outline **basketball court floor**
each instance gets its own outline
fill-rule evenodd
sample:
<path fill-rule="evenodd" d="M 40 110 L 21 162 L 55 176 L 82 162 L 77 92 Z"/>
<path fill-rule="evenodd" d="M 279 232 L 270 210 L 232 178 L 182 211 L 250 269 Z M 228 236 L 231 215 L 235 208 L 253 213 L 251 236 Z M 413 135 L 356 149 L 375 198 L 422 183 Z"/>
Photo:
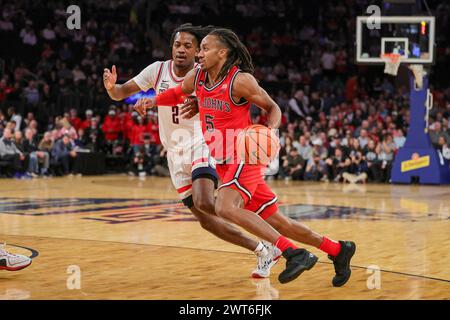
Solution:
<path fill-rule="evenodd" d="M 0 180 L 0 242 L 7 242 L 7 250 L 33 257 L 33 265 L 19 272 L 0 271 L 0 299 L 450 299 L 450 293 L 450 188 L 438 186 L 388 185 L 360 185 L 274 181 L 269 183 L 279 196 L 282 212 L 333 238 L 354 240 L 359 246 L 352 262 L 353 274 L 349 282 L 342 288 L 334 288 L 330 283 L 335 270 L 323 252 L 307 247 L 321 258 L 313 269 L 304 273 L 296 280 L 284 285 L 278 283 L 277 276 L 283 269 L 283 259 L 274 268 L 270 279 L 254 280 L 249 276 L 257 261 L 253 254 L 216 238 L 202 229 L 192 216 L 177 200 L 177 195 L 168 179 L 151 177 L 142 180 L 136 177 L 115 175 L 98 177 L 72 177 L 29 180 Z"/>

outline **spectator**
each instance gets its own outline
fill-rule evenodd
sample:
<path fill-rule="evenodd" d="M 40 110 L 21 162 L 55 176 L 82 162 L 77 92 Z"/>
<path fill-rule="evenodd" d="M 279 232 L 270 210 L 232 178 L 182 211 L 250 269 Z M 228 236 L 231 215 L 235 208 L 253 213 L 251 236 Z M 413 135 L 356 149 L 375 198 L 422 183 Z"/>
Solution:
<path fill-rule="evenodd" d="M 35 141 L 33 130 L 29 128 L 25 130 L 25 139 L 23 143 L 24 152 L 29 155 L 29 163 L 28 170 L 34 178 L 38 175 L 45 176 L 48 172 L 50 161 L 50 155 L 48 151 L 44 151 L 40 150 Z M 39 164 L 41 167 L 39 171 Z"/>
<path fill-rule="evenodd" d="M 321 138 L 317 137 L 312 141 L 313 148 L 313 152 L 311 153 L 317 153 L 320 157 L 322 159 L 326 159 L 328 155 L 328 150 L 323 146 L 323 142 Z"/>
<path fill-rule="evenodd" d="M 294 180 L 301 180 L 303 179 L 303 175 L 305 168 L 305 161 L 300 155 L 297 149 L 296 148 L 292 148 L 287 156 L 285 156 L 282 169 L 285 177 L 290 177 Z"/>
<path fill-rule="evenodd" d="M 109 153 L 112 153 L 112 147 L 116 142 L 119 138 L 119 133 L 120 135 L 121 129 L 120 120 L 118 116 L 116 116 L 116 112 L 115 109 L 111 108 L 108 113 L 108 114 L 105 118 L 102 128 L 103 131 L 105 135 L 105 139 Z"/>
<path fill-rule="evenodd" d="M 91 109 L 87 109 L 85 113 L 85 120 L 82 121 L 80 125 L 80 129 L 81 128 L 85 130 L 91 126 L 91 122 L 93 115 L 93 111 Z"/>
<path fill-rule="evenodd" d="M 3 161 L 8 162 L 8 168 L 14 170 L 14 177 L 18 178 L 22 177 L 23 171 L 23 163 L 25 160 L 25 155 L 19 150 L 15 144 L 12 139 L 13 135 L 11 130 L 9 128 L 5 128 L 3 132 L 3 136 L 0 140 L 0 159 Z"/>
<path fill-rule="evenodd" d="M 360 135 L 358 139 L 358 142 L 361 148 L 364 148 L 367 144 L 369 140 L 368 134 L 366 130 L 364 129 L 363 129 L 360 131 Z"/>
<path fill-rule="evenodd" d="M 351 156 L 351 164 L 349 167 L 348 172 L 344 172 L 342 175 L 344 182 L 347 181 L 351 183 L 357 183 L 361 181 L 362 183 L 366 183 L 368 177 L 367 173 L 368 169 L 367 165 L 362 156 L 362 153 L 358 151 L 355 155 Z"/>
<path fill-rule="evenodd" d="M 38 148 L 41 151 L 47 152 L 50 155 L 53 148 L 53 141 L 51 132 L 45 132 L 43 137 L 39 143 Z"/>
<path fill-rule="evenodd" d="M 48 41 L 53 41 L 57 38 L 56 37 L 55 33 L 50 23 L 49 22 L 46 26 L 46 28 L 42 30 L 41 34 L 44 39 Z"/>
<path fill-rule="evenodd" d="M 440 148 L 439 142 L 439 138 L 442 137 L 444 138 L 446 144 L 450 142 L 450 137 L 448 133 L 447 132 L 442 130 L 442 126 L 441 122 L 437 121 L 433 124 L 432 130 L 431 128 L 429 134 L 431 141 L 431 142 L 435 148 Z"/>
<path fill-rule="evenodd" d="M 131 145 L 133 149 L 133 153 L 137 153 L 139 150 L 141 145 L 144 143 L 143 138 L 147 130 L 146 126 L 144 124 L 144 120 L 141 116 L 137 116 L 137 124 L 134 125 L 132 130 L 132 134 Z"/>
<path fill-rule="evenodd" d="M 78 156 L 72 145 L 71 137 L 66 133 L 60 140 L 56 141 L 52 148 L 52 158 L 53 164 L 62 169 L 62 174 L 65 175 L 72 173 L 74 166 L 74 159 Z"/>
<path fill-rule="evenodd" d="M 295 94 L 294 97 L 289 100 L 289 122 L 293 122 L 298 119 L 305 118 L 306 118 L 309 113 L 308 104 L 309 101 L 302 90 L 298 90 Z"/>
<path fill-rule="evenodd" d="M 70 116 L 69 121 L 71 125 L 74 129 L 74 130 L 78 132 L 78 131 L 82 126 L 82 122 L 80 118 L 78 117 L 77 113 L 78 113 L 76 109 L 72 108 L 70 111 Z"/>
<path fill-rule="evenodd" d="M 340 182 L 343 176 L 343 173 L 348 171 L 351 164 L 351 160 L 345 156 L 343 151 L 342 151 L 341 147 L 336 147 L 333 151 L 333 156 L 326 159 L 325 163 L 327 167 L 327 179 L 336 182 Z"/>
<path fill-rule="evenodd" d="M 144 139 L 144 144 L 140 145 L 138 150 L 134 154 L 131 165 L 132 169 L 129 173 L 131 175 L 138 175 L 142 177 L 146 176 L 147 174 L 151 174 L 154 164 L 155 157 L 160 153 L 154 141 L 152 143 L 152 136 L 148 133 L 144 135 L 143 141 Z"/>
<path fill-rule="evenodd" d="M 443 136 L 440 136 L 439 139 L 439 146 L 440 146 L 439 150 L 440 150 L 442 154 L 445 159 L 450 160 L 450 149 L 448 143 L 447 144 Z"/>
<path fill-rule="evenodd" d="M 320 153 L 315 150 L 314 149 L 312 157 L 308 160 L 305 173 L 303 178 L 307 181 L 321 181 L 319 180 L 327 181 L 328 179 L 327 175 L 326 174 L 326 166 L 325 162 L 321 159 Z"/>
<path fill-rule="evenodd" d="M 326 75 L 333 78 L 334 74 L 336 61 L 336 57 L 334 52 L 333 52 L 328 48 L 327 48 L 321 57 L 321 62 L 324 73 Z"/>
<path fill-rule="evenodd" d="M 293 143 L 293 145 L 298 151 L 300 156 L 304 159 L 310 159 L 312 154 L 312 148 L 304 135 L 301 135 L 299 138 L 298 143 L 297 141 Z"/>
<path fill-rule="evenodd" d="M 378 159 L 378 154 L 376 146 L 374 140 L 369 140 L 368 144 L 363 148 L 362 154 L 366 162 L 368 170 L 368 179 L 371 181 L 380 182 L 381 180 L 380 174 L 381 166 L 381 162 L 379 158 Z"/>
<path fill-rule="evenodd" d="M 160 152 L 158 156 L 155 156 L 154 161 L 154 167 L 152 170 L 152 174 L 158 176 L 165 177 L 169 177 L 170 173 L 168 168 L 167 155 L 167 151 L 164 147 Z"/>
<path fill-rule="evenodd" d="M 406 138 L 405 137 L 402 129 L 397 129 L 399 130 L 395 130 L 394 135 L 394 142 L 396 146 L 396 149 L 399 149 L 404 146 L 405 142 L 406 142 Z"/>
<path fill-rule="evenodd" d="M 19 131 L 21 130 L 22 120 L 22 116 L 16 112 L 15 108 L 14 107 L 10 107 L 9 109 L 8 107 L 8 116 L 10 117 L 10 121 L 13 121 L 15 125 L 13 132 L 14 131 Z"/>
<path fill-rule="evenodd" d="M 100 152 L 104 150 L 105 144 L 105 140 L 103 132 L 98 126 L 98 123 L 96 118 L 91 118 L 91 122 L 90 127 L 89 127 L 85 130 L 84 139 L 84 143 L 85 147 L 89 149 L 93 152 Z"/>
<path fill-rule="evenodd" d="M 394 159 L 395 144 L 393 143 L 392 136 L 387 135 L 382 142 L 378 144 L 377 149 L 378 158 L 381 163 L 380 170 L 380 176 L 381 182 L 389 182 L 390 178 L 390 174 L 392 166 L 392 163 Z"/>
<path fill-rule="evenodd" d="M 39 102 L 39 92 L 37 88 L 36 87 L 36 82 L 32 80 L 30 82 L 29 80 L 28 86 L 23 90 L 23 94 L 25 98 L 28 105 L 34 108 Z"/>

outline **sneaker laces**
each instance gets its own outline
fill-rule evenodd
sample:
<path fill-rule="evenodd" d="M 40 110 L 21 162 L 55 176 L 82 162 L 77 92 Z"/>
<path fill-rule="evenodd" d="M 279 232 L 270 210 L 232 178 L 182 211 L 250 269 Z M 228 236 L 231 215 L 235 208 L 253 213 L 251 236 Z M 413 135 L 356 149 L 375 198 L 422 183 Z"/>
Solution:
<path fill-rule="evenodd" d="M 268 266 L 272 261 L 271 254 L 269 253 L 266 255 L 262 256 L 258 256 L 258 261 L 257 268 L 260 269 L 266 269 Z"/>
<path fill-rule="evenodd" d="M 17 255 L 11 253 L 5 250 L 6 243 L 2 243 L 4 244 L 0 244 L 0 255 L 2 255 L 12 257 L 17 257 Z"/>

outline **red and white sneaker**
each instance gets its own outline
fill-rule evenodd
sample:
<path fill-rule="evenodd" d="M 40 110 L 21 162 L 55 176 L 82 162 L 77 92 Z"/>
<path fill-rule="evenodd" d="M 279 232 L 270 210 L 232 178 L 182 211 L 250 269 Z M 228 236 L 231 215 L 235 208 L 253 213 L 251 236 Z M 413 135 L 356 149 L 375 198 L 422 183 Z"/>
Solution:
<path fill-rule="evenodd" d="M 32 263 L 32 259 L 23 255 L 16 254 L 12 254 L 8 252 L 4 249 L 4 245 L 0 245 L 0 270 L 15 271 L 17 271 L 23 269 L 27 267 Z"/>
<path fill-rule="evenodd" d="M 268 242 L 262 241 L 267 250 L 268 254 L 263 256 L 258 256 L 258 263 L 256 268 L 252 271 L 251 278 L 268 278 L 270 275 L 271 268 L 278 262 L 280 257 L 282 253 L 280 249 L 279 249 L 274 245 Z"/>

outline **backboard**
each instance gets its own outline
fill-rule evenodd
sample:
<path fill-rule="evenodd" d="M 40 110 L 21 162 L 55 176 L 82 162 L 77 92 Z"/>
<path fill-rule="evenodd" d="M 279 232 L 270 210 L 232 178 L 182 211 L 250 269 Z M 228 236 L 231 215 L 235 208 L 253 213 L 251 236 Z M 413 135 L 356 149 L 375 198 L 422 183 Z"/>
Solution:
<path fill-rule="evenodd" d="M 362 16 L 357 17 L 356 40 L 356 62 L 362 64 L 370 64 L 383 63 L 381 55 L 385 53 L 396 53 L 402 55 L 402 63 L 415 64 L 431 64 L 434 60 L 435 32 L 435 18 L 431 16 L 382 16 L 378 17 L 370 16 Z"/>

